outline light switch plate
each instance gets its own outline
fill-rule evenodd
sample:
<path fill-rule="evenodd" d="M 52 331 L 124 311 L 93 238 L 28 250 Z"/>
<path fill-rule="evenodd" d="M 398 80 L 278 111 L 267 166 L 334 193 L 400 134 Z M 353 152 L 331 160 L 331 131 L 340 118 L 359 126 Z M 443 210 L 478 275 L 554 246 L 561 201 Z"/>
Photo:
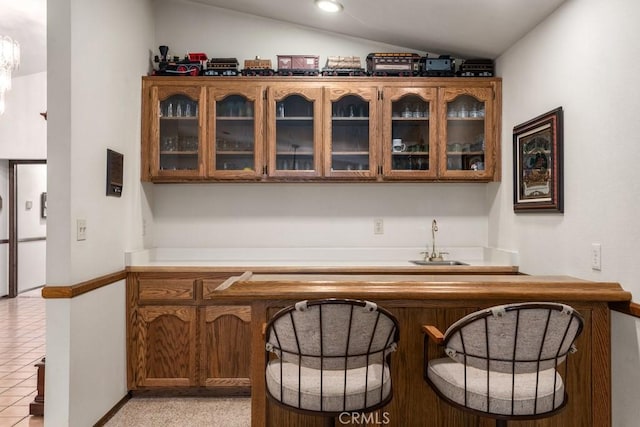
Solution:
<path fill-rule="evenodd" d="M 82 241 L 87 239 L 87 221 L 84 219 L 77 219 L 77 241 Z"/>

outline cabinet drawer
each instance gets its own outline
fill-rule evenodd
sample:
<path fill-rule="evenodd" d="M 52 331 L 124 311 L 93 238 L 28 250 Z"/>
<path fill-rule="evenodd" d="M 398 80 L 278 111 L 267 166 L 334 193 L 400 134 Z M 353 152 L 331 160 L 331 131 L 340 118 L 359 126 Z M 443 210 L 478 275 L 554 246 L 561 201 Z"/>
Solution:
<path fill-rule="evenodd" d="M 140 279 L 138 283 L 138 294 L 140 302 L 149 301 L 164 301 L 177 300 L 179 301 L 194 300 L 195 292 L 194 287 L 196 282 L 192 279 L 172 279 L 168 280 L 156 279 Z"/>

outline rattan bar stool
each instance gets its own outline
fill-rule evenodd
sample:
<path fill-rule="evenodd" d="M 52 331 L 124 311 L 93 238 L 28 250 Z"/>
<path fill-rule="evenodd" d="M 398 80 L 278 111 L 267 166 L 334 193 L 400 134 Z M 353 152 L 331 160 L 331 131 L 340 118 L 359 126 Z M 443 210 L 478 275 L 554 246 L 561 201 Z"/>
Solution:
<path fill-rule="evenodd" d="M 398 321 L 390 312 L 372 302 L 346 299 L 325 299 L 309 301 L 301 301 L 276 313 L 266 325 L 265 367 L 267 397 L 287 409 L 325 417 L 327 425 L 334 425 L 335 418 L 344 413 L 367 413 L 383 407 L 392 399 L 392 387 L 390 369 L 390 355 L 396 348 L 399 337 Z"/>
<path fill-rule="evenodd" d="M 568 372 L 566 360 L 569 354 L 576 351 L 574 342 L 583 330 L 583 317 L 571 307 L 563 304 L 544 302 L 533 302 L 497 306 L 472 313 L 455 322 L 443 335 L 435 326 L 423 325 L 424 339 L 424 378 L 440 398 L 457 408 L 481 416 L 495 419 L 497 427 L 506 427 L 508 420 L 536 419 L 552 416 L 564 408 L 569 399 L 564 386 Z M 448 357 L 428 360 L 428 343 L 430 339 L 443 347 Z M 564 362 L 563 375 L 556 369 Z"/>

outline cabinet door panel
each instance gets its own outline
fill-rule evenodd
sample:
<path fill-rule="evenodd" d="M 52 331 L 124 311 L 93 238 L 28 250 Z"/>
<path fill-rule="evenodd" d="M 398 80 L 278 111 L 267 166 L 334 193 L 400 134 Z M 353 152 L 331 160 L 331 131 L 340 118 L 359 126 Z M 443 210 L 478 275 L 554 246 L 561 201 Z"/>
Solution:
<path fill-rule="evenodd" d="M 163 86 L 151 88 L 150 139 L 150 171 L 151 177 L 200 178 L 204 177 L 205 167 L 204 145 L 205 137 L 205 123 L 206 107 L 204 103 L 204 87 L 192 86 Z"/>
<path fill-rule="evenodd" d="M 437 174 L 437 123 L 435 118 L 437 110 L 437 90 L 433 88 L 412 87 L 408 88 L 386 87 L 384 91 L 383 112 L 382 116 L 383 128 L 382 144 L 383 166 L 383 174 L 385 178 L 396 179 L 434 179 Z"/>
<path fill-rule="evenodd" d="M 138 334 L 139 344 L 137 348 L 138 354 L 138 386 L 191 386 L 197 384 L 196 371 L 196 307 L 160 306 L 138 307 Z"/>
<path fill-rule="evenodd" d="M 441 89 L 441 101 L 439 115 L 441 149 L 439 159 L 439 173 L 441 177 L 468 180 L 487 180 L 493 178 L 497 166 L 495 149 L 497 142 L 494 113 L 494 91 L 490 88 L 457 88 L 453 87 Z"/>
<path fill-rule="evenodd" d="M 263 136 L 264 114 L 263 110 L 262 87 L 258 85 L 241 85 L 233 84 L 209 88 L 208 155 L 208 175 L 215 178 L 226 179 L 257 179 L 262 176 L 264 163 L 263 150 L 264 140 Z"/>
<path fill-rule="evenodd" d="M 301 87 L 297 85 L 285 87 L 270 87 L 268 91 L 267 124 L 268 146 L 268 175 L 272 177 L 289 177 L 294 178 L 319 177 L 322 173 L 322 165 L 321 161 L 322 145 L 321 135 L 322 111 L 321 101 L 322 97 L 322 89 L 314 87 Z"/>
<path fill-rule="evenodd" d="M 251 306 L 210 306 L 202 309 L 201 320 L 201 364 L 202 368 L 201 377 L 201 385 L 212 386 L 250 386 L 251 344 Z"/>
<path fill-rule="evenodd" d="M 378 139 L 377 116 L 377 87 L 359 87 L 351 86 L 325 88 L 324 120 L 324 169 L 326 177 L 353 178 L 358 179 L 375 178 L 377 174 L 377 143 Z"/>

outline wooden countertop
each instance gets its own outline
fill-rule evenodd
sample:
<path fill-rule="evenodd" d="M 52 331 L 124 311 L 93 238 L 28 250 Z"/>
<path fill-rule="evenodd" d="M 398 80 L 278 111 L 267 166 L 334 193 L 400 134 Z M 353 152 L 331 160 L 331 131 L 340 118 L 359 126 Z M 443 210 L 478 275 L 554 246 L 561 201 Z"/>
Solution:
<path fill-rule="evenodd" d="M 327 298 L 331 297 L 344 298 L 362 298 L 380 300 L 453 300 L 457 299 L 474 300 L 489 300 L 516 301 L 520 300 L 589 301 L 618 302 L 631 300 L 631 293 L 624 291 L 618 283 L 589 281 L 567 276 L 551 276 L 452 274 L 448 275 L 430 274 L 409 275 L 399 274 L 365 274 L 244 274 L 226 282 L 214 291 L 217 301 L 228 299 L 236 301 Z"/>
<path fill-rule="evenodd" d="M 330 262 L 323 263 L 324 265 L 305 265 L 301 263 L 297 265 L 253 265 L 249 263 L 245 265 L 225 265 L 221 262 L 216 265 L 204 265 L 200 263 L 187 263 L 183 262 L 172 265 L 165 263 L 156 263 L 149 265 L 133 265 L 126 268 L 127 272 L 142 273 L 148 272 L 157 273 L 216 273 L 220 272 L 241 273 L 247 271 L 251 271 L 257 274 L 283 273 L 290 274 L 298 273 L 307 274 L 366 274 L 370 273 L 379 274 L 518 274 L 518 266 L 512 265 L 460 265 L 452 266 L 442 265 L 426 266 L 406 264 L 393 266 L 385 265 L 377 266 L 372 263 L 366 264 L 354 262 L 341 265 L 334 265 Z"/>

